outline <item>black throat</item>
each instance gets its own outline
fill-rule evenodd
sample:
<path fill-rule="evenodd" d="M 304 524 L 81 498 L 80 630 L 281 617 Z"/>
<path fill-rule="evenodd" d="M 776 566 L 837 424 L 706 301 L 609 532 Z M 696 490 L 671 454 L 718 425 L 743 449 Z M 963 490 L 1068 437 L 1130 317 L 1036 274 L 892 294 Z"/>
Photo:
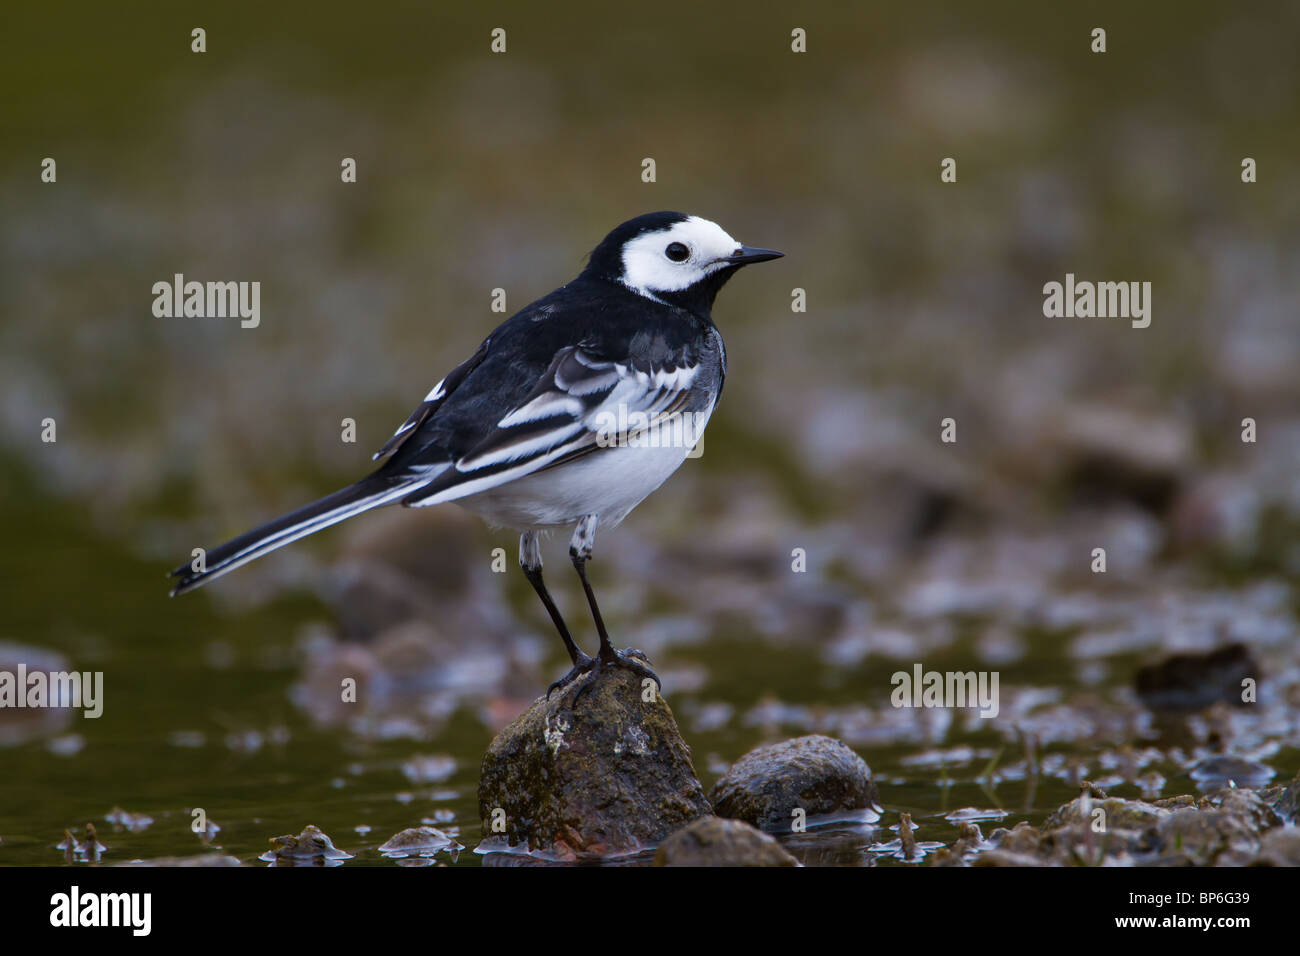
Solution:
<path fill-rule="evenodd" d="M 717 270 L 699 282 L 683 290 L 668 292 L 650 292 L 657 298 L 667 303 L 690 312 L 711 324 L 711 310 L 715 299 L 719 291 L 740 267 L 735 265 L 730 265 Z"/>

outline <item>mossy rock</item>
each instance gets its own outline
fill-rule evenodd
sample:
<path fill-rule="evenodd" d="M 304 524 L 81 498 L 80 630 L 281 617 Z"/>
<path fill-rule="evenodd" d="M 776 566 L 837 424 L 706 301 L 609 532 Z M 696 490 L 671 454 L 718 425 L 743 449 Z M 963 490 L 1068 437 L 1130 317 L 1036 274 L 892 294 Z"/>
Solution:
<path fill-rule="evenodd" d="M 839 741 L 822 735 L 810 735 L 753 749 L 735 763 L 715 785 L 710 795 L 718 816 L 745 821 L 769 832 L 789 832 L 797 810 L 803 810 L 804 822 L 828 822 L 845 815 L 857 814 L 878 820 L 875 810 L 878 798 L 868 765 L 851 748 Z"/>
<path fill-rule="evenodd" d="M 564 859 L 597 858 L 633 853 L 653 847 L 678 828 L 712 812 L 668 703 L 631 670 L 612 668 L 581 678 L 548 698 L 542 698 L 496 736 L 483 759 L 479 787 L 479 809 L 486 837 L 480 850 L 521 850 Z"/>

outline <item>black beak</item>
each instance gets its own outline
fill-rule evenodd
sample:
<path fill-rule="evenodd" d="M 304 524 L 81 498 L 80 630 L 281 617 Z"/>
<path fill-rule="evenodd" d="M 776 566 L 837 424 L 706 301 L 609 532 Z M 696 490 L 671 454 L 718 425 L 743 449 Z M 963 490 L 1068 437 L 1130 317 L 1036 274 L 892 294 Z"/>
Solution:
<path fill-rule="evenodd" d="M 773 250 L 746 246 L 742 246 L 732 255 L 722 260 L 732 265 L 744 265 L 771 260 L 783 257 L 784 253 Z"/>

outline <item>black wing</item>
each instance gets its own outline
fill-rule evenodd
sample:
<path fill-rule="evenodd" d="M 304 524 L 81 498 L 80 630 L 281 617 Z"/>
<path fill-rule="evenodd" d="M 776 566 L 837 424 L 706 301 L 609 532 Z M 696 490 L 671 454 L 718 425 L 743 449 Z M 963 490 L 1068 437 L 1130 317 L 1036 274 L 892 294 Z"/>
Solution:
<path fill-rule="evenodd" d="M 691 403 L 699 370 L 698 365 L 644 365 L 601 358 L 581 345 L 561 348 L 526 399 L 499 419 L 484 437 L 428 483 L 403 499 L 406 505 L 432 505 L 485 490 L 604 447 L 613 447 L 681 412 Z"/>
<path fill-rule="evenodd" d="M 471 357 L 459 365 L 432 388 L 423 401 L 385 444 L 372 456 L 372 460 L 378 461 L 395 453 L 443 403 L 447 398 L 483 360 L 487 354 L 491 337 L 485 340 Z"/>

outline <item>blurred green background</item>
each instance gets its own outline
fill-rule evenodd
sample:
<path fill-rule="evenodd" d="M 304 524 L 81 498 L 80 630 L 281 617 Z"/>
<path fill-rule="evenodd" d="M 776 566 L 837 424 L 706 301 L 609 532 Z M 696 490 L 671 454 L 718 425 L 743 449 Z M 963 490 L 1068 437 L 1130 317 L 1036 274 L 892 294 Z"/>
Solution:
<path fill-rule="evenodd" d="M 0 714 L 0 864 L 58 863 L 60 834 L 121 806 L 157 819 L 146 831 L 109 838 L 109 861 L 197 852 L 188 809 L 202 806 L 224 829 L 216 841 L 247 862 L 275 835 L 318 823 L 367 863 L 390 833 L 430 818 L 475 846 L 477 760 L 492 735 L 563 669 L 559 644 L 514 566 L 514 541 L 450 510 L 370 515 L 269 557 L 184 600 L 168 601 L 163 573 L 189 555 L 352 480 L 423 394 L 497 323 L 490 290 L 505 288 L 511 312 L 567 280 L 610 227 L 641 212 L 673 208 L 713 219 L 744 242 L 785 250 L 787 259 L 736 278 L 714 309 L 729 349 L 729 382 L 703 453 L 600 544 L 594 580 L 619 643 L 651 651 L 706 785 L 755 742 L 816 730 L 844 738 L 878 771 L 888 808 L 913 810 L 922 839 L 952 840 L 943 812 L 969 803 L 1036 820 L 1088 773 L 1125 792 L 1186 793 L 1195 760 L 1228 751 L 1290 777 L 1300 766 L 1296 626 L 1300 512 L 1300 305 L 1299 8 L 1291 4 L 816 4 L 346 4 L 72 5 L 9 8 L 0 38 L 5 137 L 0 156 L 0 511 L 0 659 L 55 652 L 73 668 L 104 671 L 107 699 L 101 720 Z M 1268 679 L 1258 708 L 1153 732 L 1130 687 L 1138 663 L 1243 641 Z M 890 674 L 915 663 L 1001 670 L 1003 713 L 993 722 L 889 708 Z M 1042 285 L 1065 276 L 1153 283 L 1153 323 L 1043 317 Z M 189 279 L 260 281 L 261 322 L 153 317 L 151 285 L 180 271 Z M 809 862 L 876 863 L 870 832 L 824 834 L 795 849 Z M 578 632 L 595 642 L 556 543 L 549 577 Z M 332 704 L 338 674 L 365 673 L 369 702 L 360 718 Z M 1024 741 L 1059 759 L 1029 782 Z M 1088 572 L 1093 547 L 1108 548 L 1107 574 Z M 358 182 L 339 182 L 342 158 L 357 159 Z M 939 182 L 942 158 L 957 159 L 958 182 Z M 1258 421 L 1258 443 L 1240 442 L 1242 418 Z M 489 52 L 492 28 L 507 30 L 507 53 Z M 792 28 L 806 29 L 808 53 L 790 52 Z M 1245 156 L 1258 161 L 1259 183 L 1241 183 Z M 944 417 L 957 420 L 957 443 L 939 443 Z M 1107 53 L 1089 52 L 1095 26 L 1107 29 Z M 57 160 L 57 183 L 40 182 L 42 158 Z M 491 571 L 495 547 L 505 548 L 510 574 Z M 808 552 L 808 573 L 791 573 L 794 548 Z M 656 159 L 657 182 L 641 182 L 642 158 Z M 806 289 L 807 312 L 790 311 L 792 289 Z M 206 29 L 207 53 L 189 50 L 196 26 Z M 57 443 L 41 442 L 44 418 L 57 420 Z M 347 417 L 357 421 L 357 443 L 339 440 Z"/>

